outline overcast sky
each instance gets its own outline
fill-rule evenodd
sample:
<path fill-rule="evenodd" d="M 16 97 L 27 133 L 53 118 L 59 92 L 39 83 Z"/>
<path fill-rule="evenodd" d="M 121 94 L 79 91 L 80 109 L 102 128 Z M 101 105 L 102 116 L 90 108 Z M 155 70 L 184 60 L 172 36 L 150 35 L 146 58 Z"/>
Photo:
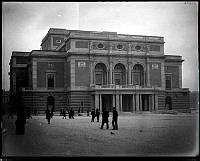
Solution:
<path fill-rule="evenodd" d="M 40 2 L 36 3 L 30 2 L 3 2 L 2 9 L 3 16 L 2 20 L 3 30 L 2 79 L 2 88 L 7 90 L 10 88 L 9 83 L 9 63 L 12 51 L 24 51 L 39 50 L 40 48 L 41 41 L 50 28 L 59 28 L 75 30 L 109 31 L 116 32 L 119 34 L 146 35 L 151 36 L 163 36 L 165 43 L 165 55 L 181 55 L 184 60 L 182 68 L 183 88 L 190 88 L 190 90 L 198 90 L 198 69 L 197 28 L 197 16 L 198 12 L 197 7 L 197 2 L 192 2 L 188 1 L 188 3 L 182 2 L 114 2 L 84 3 L 66 2 L 52 3 Z"/>

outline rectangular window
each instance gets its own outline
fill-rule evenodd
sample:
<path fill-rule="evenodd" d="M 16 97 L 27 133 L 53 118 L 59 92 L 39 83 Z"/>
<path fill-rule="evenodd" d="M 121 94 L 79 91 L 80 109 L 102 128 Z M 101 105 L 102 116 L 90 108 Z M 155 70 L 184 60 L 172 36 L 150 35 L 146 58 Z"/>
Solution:
<path fill-rule="evenodd" d="M 172 76 L 171 75 L 167 75 L 165 76 L 166 84 L 166 89 L 169 89 L 169 91 L 172 87 Z"/>
<path fill-rule="evenodd" d="M 150 45 L 150 51 L 160 51 L 160 46 L 156 45 Z"/>
<path fill-rule="evenodd" d="M 55 78 L 54 74 L 48 74 L 47 77 L 47 85 L 48 89 L 54 88 L 54 78 Z"/>
<path fill-rule="evenodd" d="M 77 48 L 88 48 L 88 42 L 86 41 L 76 41 L 75 46 Z"/>
<path fill-rule="evenodd" d="M 95 77 L 96 75 L 96 85 L 102 85 L 103 83 L 103 75 L 99 73 L 96 73 Z"/>

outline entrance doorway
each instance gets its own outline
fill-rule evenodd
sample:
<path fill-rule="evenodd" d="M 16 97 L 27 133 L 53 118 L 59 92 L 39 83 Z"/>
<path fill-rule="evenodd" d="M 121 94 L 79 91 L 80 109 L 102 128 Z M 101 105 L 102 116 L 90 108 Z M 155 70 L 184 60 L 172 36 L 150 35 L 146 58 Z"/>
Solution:
<path fill-rule="evenodd" d="M 122 111 L 125 112 L 129 112 L 133 111 L 133 96 L 129 94 L 126 94 L 122 95 Z"/>
<path fill-rule="evenodd" d="M 112 95 L 110 94 L 106 94 L 102 95 L 102 110 L 105 109 L 109 111 L 110 113 L 112 110 L 112 106 L 113 108 L 112 101 Z"/>
<path fill-rule="evenodd" d="M 55 104 L 54 97 L 53 96 L 49 96 L 48 98 L 47 96 L 47 107 L 50 111 L 52 108 L 54 112 L 55 110 Z"/>
<path fill-rule="evenodd" d="M 172 110 L 172 100 L 171 96 L 167 96 L 165 101 L 166 103 L 165 102 L 166 107 L 168 110 Z"/>
<path fill-rule="evenodd" d="M 150 107 L 149 100 L 150 95 L 146 94 L 142 94 L 142 111 L 149 111 L 149 105 Z"/>

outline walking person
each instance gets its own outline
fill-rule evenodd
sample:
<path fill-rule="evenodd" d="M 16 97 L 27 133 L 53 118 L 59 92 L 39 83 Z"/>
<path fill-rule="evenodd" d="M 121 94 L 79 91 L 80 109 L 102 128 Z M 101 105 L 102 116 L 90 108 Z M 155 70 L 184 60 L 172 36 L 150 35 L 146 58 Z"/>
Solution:
<path fill-rule="evenodd" d="M 36 117 L 37 113 L 37 109 L 34 109 L 34 114 Z"/>
<path fill-rule="evenodd" d="M 99 120 L 100 112 L 98 108 L 97 107 L 96 112 L 97 122 L 99 122 Z"/>
<path fill-rule="evenodd" d="M 64 108 L 62 111 L 63 116 L 63 120 L 65 118 L 66 120 L 66 112 Z"/>
<path fill-rule="evenodd" d="M 95 116 L 95 111 L 96 110 L 92 109 L 91 114 L 92 117 L 91 122 L 94 122 Z"/>
<path fill-rule="evenodd" d="M 113 130 L 118 130 L 118 122 L 117 124 L 118 117 L 118 113 L 115 107 L 113 107 L 113 115 L 112 122 Z"/>
<path fill-rule="evenodd" d="M 107 126 L 107 129 L 109 129 L 108 119 L 109 115 L 109 112 L 108 111 L 104 109 L 102 115 L 102 122 L 100 130 L 101 128 L 102 130 L 105 122 Z"/>
<path fill-rule="evenodd" d="M 46 119 L 48 120 L 48 124 L 50 124 L 51 114 L 49 109 L 47 108 L 45 112 L 46 112 Z"/>
<path fill-rule="evenodd" d="M 53 118 L 53 114 L 54 110 L 55 109 L 51 108 L 51 118 Z"/>
<path fill-rule="evenodd" d="M 71 108 L 69 112 L 69 118 L 72 119 L 70 118 L 74 119 L 74 110 Z"/>

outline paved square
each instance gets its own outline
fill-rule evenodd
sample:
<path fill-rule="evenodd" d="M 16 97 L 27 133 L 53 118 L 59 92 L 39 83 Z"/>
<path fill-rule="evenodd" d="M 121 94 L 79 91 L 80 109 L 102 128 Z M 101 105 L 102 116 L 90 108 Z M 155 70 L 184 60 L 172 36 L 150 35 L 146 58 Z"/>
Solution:
<path fill-rule="evenodd" d="M 51 120 L 51 124 L 47 124 L 47 121 L 44 116 L 32 116 L 32 119 L 27 120 L 25 127 L 25 135 L 15 135 L 15 123 L 16 118 L 12 119 L 7 119 L 7 116 L 4 116 L 4 125 L 8 132 L 3 133 L 3 144 L 2 146 L 3 156 L 80 156 L 196 156 L 198 151 L 198 121 L 198 113 L 193 113 L 187 114 L 181 113 L 176 115 L 170 114 L 161 114 L 145 113 L 141 114 L 127 113 L 123 113 L 119 114 L 118 125 L 119 123 L 119 130 L 112 130 L 111 121 L 112 117 L 110 112 L 109 123 L 110 127 L 107 131 L 105 124 L 103 130 L 100 129 L 101 121 L 98 124 L 95 117 L 95 122 L 90 122 L 91 117 L 83 116 L 75 116 L 75 119 L 64 119 L 60 116 L 54 116 Z"/>

